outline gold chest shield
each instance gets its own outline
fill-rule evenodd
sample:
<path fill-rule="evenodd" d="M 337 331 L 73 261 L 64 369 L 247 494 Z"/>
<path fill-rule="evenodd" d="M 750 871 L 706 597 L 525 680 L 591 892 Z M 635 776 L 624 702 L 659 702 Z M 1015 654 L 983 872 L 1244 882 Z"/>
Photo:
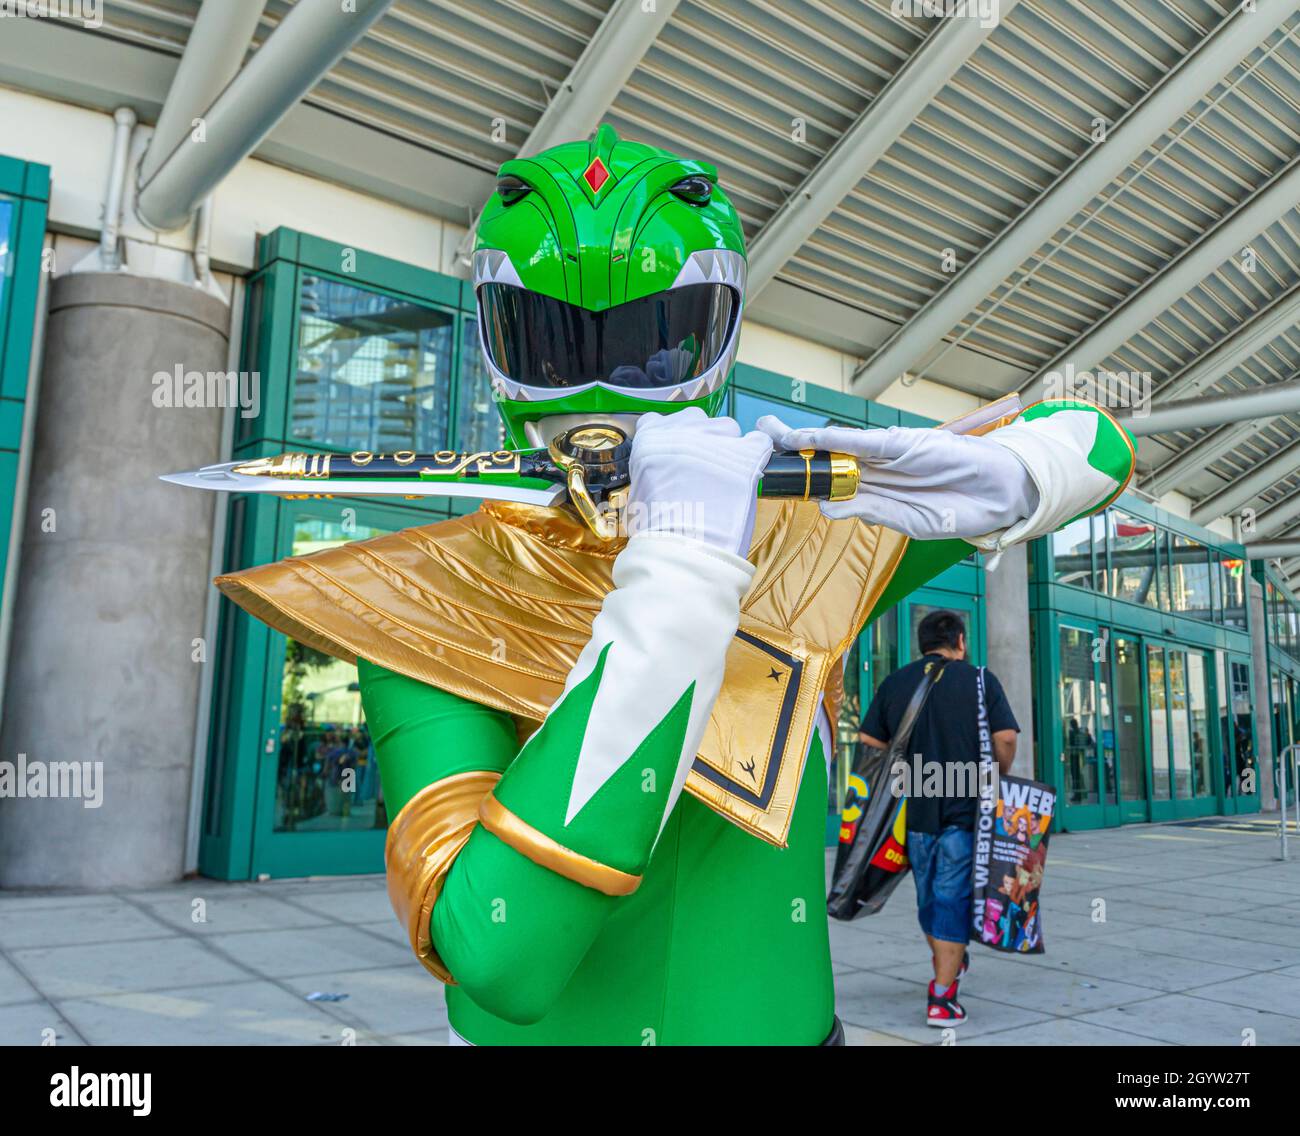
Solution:
<path fill-rule="evenodd" d="M 541 722 L 590 635 L 591 624 L 611 586 L 612 565 L 622 542 L 601 542 L 568 510 L 493 502 L 471 515 L 225 575 L 215 581 L 222 592 L 262 621 L 309 646 L 354 663 L 357 657 L 512 714 L 523 738 Z M 763 840 L 784 847 L 817 710 L 825 694 L 833 723 L 840 691 L 841 658 L 897 569 L 908 538 L 855 520 L 829 521 L 814 503 L 761 500 L 749 558 L 758 570 L 742 605 L 740 625 L 727 657 L 725 679 L 685 789 L 710 808 Z"/>

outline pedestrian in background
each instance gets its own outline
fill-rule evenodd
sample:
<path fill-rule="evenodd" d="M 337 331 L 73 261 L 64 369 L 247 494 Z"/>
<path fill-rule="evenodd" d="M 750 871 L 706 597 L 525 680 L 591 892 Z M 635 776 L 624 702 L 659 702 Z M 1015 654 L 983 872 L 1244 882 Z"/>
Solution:
<path fill-rule="evenodd" d="M 861 724 L 861 738 L 866 744 L 885 749 L 923 678 L 937 665 L 943 668 L 916 720 L 911 737 L 912 769 L 922 775 L 908 777 L 907 852 L 916 885 L 919 922 L 932 951 L 933 977 L 928 989 L 926 1021 L 936 1028 L 961 1023 L 968 1016 L 958 1000 L 958 982 L 969 967 L 968 945 L 972 918 L 972 878 L 973 836 L 977 809 L 979 758 L 977 668 L 968 663 L 966 625 L 957 613 L 942 610 L 929 613 L 917 627 L 917 644 L 923 656 L 883 679 Z M 1019 727 L 998 679 L 985 670 L 985 690 L 994 754 L 1002 773 L 1008 773 L 1015 756 Z"/>

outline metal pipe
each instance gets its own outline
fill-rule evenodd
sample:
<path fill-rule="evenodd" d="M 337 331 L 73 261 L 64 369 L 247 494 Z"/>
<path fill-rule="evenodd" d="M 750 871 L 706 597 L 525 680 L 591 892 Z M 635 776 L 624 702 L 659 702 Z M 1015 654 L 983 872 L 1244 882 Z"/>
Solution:
<path fill-rule="evenodd" d="M 212 196 L 207 196 L 199 209 L 196 225 L 195 240 L 193 255 L 196 277 L 202 288 L 207 291 L 213 291 L 213 283 L 210 254 L 212 226 Z"/>
<path fill-rule="evenodd" d="M 131 107 L 120 107 L 114 111 L 115 126 L 100 242 L 100 261 L 105 270 L 113 271 L 121 267 L 121 261 L 118 247 L 132 133 L 137 121 L 136 113 Z"/>
<path fill-rule="evenodd" d="M 1256 560 L 1267 560 L 1288 557 L 1300 556 L 1300 538 L 1287 540 L 1265 541 L 1247 543 L 1243 546 L 1249 559 Z"/>
<path fill-rule="evenodd" d="M 265 0 L 204 0 L 194 22 L 155 128 L 153 137 L 140 165 L 139 178 L 142 184 L 151 179 L 165 160 L 193 130 L 195 119 L 200 118 L 238 71 L 251 44 L 265 5 Z"/>
<path fill-rule="evenodd" d="M 141 187 L 136 204 L 137 214 L 151 227 L 164 232 L 181 227 L 235 165 L 249 155 L 281 119 L 385 12 L 394 0 L 355 0 L 355 11 L 344 10 L 337 0 L 299 0 L 240 72 L 205 113 L 205 140 L 201 146 L 183 141 L 164 160 L 154 175 Z"/>
<path fill-rule="evenodd" d="M 1105 140 L 1084 154 L 962 270 L 903 325 L 853 374 L 851 392 L 865 398 L 877 397 L 975 309 L 1030 256 L 1059 231 L 1201 99 L 1228 72 L 1277 29 L 1295 11 L 1292 3 L 1259 4 L 1256 11 L 1233 10 L 1186 55 L 1110 130 Z"/>
<path fill-rule="evenodd" d="M 748 249 L 747 294 L 752 301 L 848 195 L 994 30 L 996 24 L 971 18 L 942 19 L 917 50 L 899 68 L 872 101 L 764 225 Z M 1016 0 L 1003 0 L 999 18 L 1004 18 Z"/>
<path fill-rule="evenodd" d="M 9 535 L 8 556 L 4 573 L 3 596 L 0 600 L 0 721 L 3 721 L 4 701 L 22 554 L 31 469 L 34 453 L 34 438 L 42 376 L 48 306 L 49 281 L 52 273 L 45 268 L 46 259 L 53 255 L 55 237 L 48 232 L 43 239 L 42 266 L 37 286 L 36 309 L 34 313 L 23 419 L 21 429 Z"/>
<path fill-rule="evenodd" d="M 1211 398 L 1189 398 L 1161 405 L 1143 414 L 1124 417 L 1121 422 L 1134 436 L 1146 436 L 1241 421 L 1247 419 L 1264 419 L 1300 411 L 1300 380 L 1268 384 L 1256 388 Z"/>
<path fill-rule="evenodd" d="M 1278 481 L 1295 472 L 1300 465 L 1300 442 L 1295 442 L 1274 454 L 1271 458 L 1254 468 L 1252 472 L 1231 482 L 1221 490 L 1203 499 L 1192 511 L 1191 519 L 1198 524 L 1205 524 L 1219 516 L 1229 514 Z"/>

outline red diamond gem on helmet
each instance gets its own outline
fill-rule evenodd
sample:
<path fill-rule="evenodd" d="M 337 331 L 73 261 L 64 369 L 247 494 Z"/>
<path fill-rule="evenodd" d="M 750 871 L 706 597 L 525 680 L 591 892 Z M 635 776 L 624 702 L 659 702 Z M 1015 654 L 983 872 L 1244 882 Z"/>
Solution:
<path fill-rule="evenodd" d="M 600 158 L 595 157 L 582 175 L 593 193 L 599 192 L 604 183 L 609 179 L 610 173 Z"/>

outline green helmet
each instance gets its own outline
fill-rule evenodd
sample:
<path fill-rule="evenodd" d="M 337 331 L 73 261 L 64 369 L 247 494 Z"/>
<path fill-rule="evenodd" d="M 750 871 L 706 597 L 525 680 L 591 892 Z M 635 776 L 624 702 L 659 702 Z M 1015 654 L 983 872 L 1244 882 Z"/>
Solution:
<path fill-rule="evenodd" d="M 564 144 L 500 166 L 497 189 L 480 215 L 473 265 L 483 355 L 511 443 L 520 447 L 547 445 L 537 422 L 562 417 L 546 433 L 592 420 L 621 421 L 650 411 L 667 412 L 694 405 L 713 415 L 719 409 L 736 356 L 746 274 L 742 229 L 736 210 L 718 186 L 716 168 L 643 144 L 620 140 L 612 127 L 603 124 L 590 141 Z"/>

